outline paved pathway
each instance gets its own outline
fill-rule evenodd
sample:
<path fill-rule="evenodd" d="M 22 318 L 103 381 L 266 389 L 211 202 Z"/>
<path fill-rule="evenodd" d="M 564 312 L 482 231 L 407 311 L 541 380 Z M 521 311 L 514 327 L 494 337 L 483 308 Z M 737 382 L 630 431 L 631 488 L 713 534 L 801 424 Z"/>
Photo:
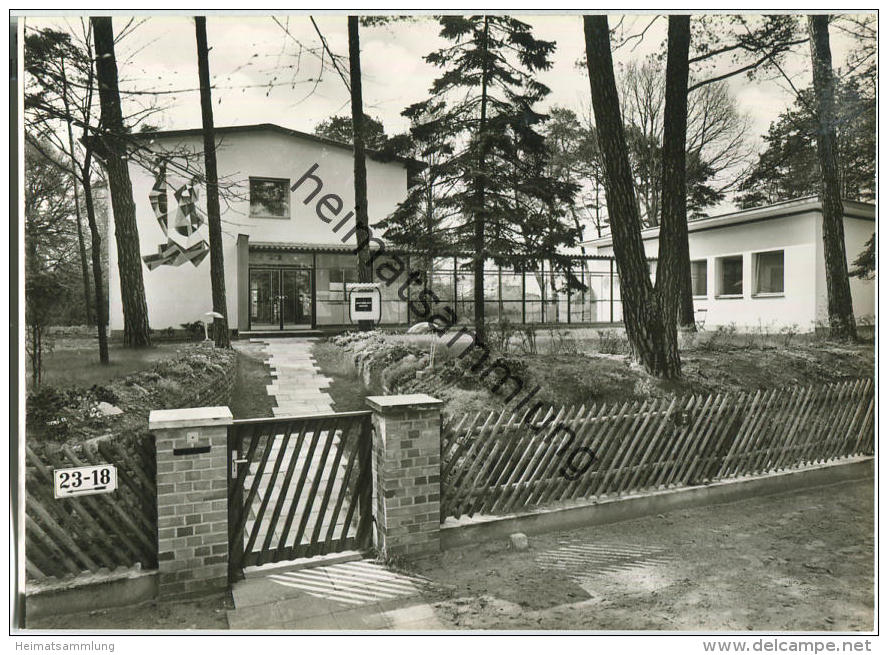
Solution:
<path fill-rule="evenodd" d="M 321 374 L 311 354 L 311 347 L 314 339 L 299 337 L 294 338 L 251 339 L 251 342 L 263 344 L 263 352 L 267 353 L 271 376 L 275 378 L 275 382 L 267 387 L 267 393 L 275 398 L 278 406 L 272 409 L 275 416 L 284 416 L 326 413 L 332 412 L 333 401 L 329 394 L 321 390 L 329 386 L 331 379 Z"/>
<path fill-rule="evenodd" d="M 429 583 L 424 578 L 395 573 L 371 560 L 341 562 L 320 567 L 285 570 L 259 577 L 248 578 L 233 585 L 232 592 L 235 608 L 227 613 L 231 630 L 366 630 L 431 631 L 444 629 L 431 607 L 420 597 L 420 588 Z"/>
<path fill-rule="evenodd" d="M 284 473 L 280 473 L 271 486 L 272 473 L 284 440 L 284 433 L 280 430 L 272 439 L 269 460 L 248 513 L 243 543 L 248 543 L 261 507 L 266 506 L 253 549 L 260 549 L 270 531 L 274 531 L 270 543 L 276 546 L 296 546 L 297 527 L 307 511 L 309 515 L 300 543 L 308 544 L 318 521 L 321 535 L 326 535 L 330 527 L 331 512 L 320 515 L 323 493 L 316 494 L 312 506 L 307 508 L 307 489 L 319 478 L 320 489 L 326 489 L 329 481 L 333 476 L 333 498 L 337 498 L 342 489 L 347 458 L 341 458 L 334 471 L 334 455 L 339 444 L 340 432 L 325 431 L 316 448 L 311 453 L 312 433 L 307 433 L 299 451 L 295 450 L 298 439 L 291 438 L 281 460 L 281 471 L 287 471 L 293 458 L 298 459 L 295 465 L 296 479 L 308 468 L 304 491 L 298 499 L 295 495 L 296 483 L 283 488 Z M 271 376 L 277 379 L 267 387 L 268 394 L 276 399 L 277 406 L 272 409 L 276 417 L 329 413 L 333 412 L 331 396 L 320 389 L 327 387 L 331 380 L 321 374 L 311 355 L 311 345 L 316 340 L 304 338 L 277 338 L 273 339 L 251 339 L 251 342 L 262 344 L 264 353 L 268 355 Z M 358 517 L 356 512 L 348 528 L 344 525 L 349 509 L 347 500 L 343 505 L 333 528 L 335 536 L 355 536 Z M 282 533 L 285 522 L 282 518 L 272 525 L 273 510 L 279 503 L 281 507 L 281 518 L 294 514 L 294 521 L 286 535 Z M 256 456 L 245 479 L 245 489 L 251 489 L 258 471 L 260 458 Z M 325 461 L 321 460 L 325 440 L 332 440 L 330 451 Z"/>

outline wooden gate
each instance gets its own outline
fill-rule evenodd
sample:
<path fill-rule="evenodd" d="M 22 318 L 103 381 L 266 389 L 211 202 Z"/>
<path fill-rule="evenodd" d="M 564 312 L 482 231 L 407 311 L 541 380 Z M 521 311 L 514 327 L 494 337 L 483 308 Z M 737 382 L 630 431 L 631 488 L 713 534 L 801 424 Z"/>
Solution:
<path fill-rule="evenodd" d="M 369 547 L 371 530 L 371 456 L 370 411 L 360 411 L 325 415 L 237 420 L 229 427 L 229 561 L 232 578 L 239 577 L 243 567 Z"/>

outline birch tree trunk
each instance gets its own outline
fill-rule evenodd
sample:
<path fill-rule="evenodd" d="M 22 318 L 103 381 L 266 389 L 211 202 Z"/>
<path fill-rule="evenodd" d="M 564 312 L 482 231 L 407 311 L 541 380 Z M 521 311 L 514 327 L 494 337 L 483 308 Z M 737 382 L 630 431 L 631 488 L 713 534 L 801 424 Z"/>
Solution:
<path fill-rule="evenodd" d="M 827 15 L 810 15 L 808 19 L 815 100 L 817 154 L 821 175 L 822 226 L 827 287 L 830 336 L 837 339 L 857 340 L 856 327 L 851 296 L 844 237 L 843 210 L 837 162 L 835 103 L 835 82 L 832 67 Z"/>
<path fill-rule="evenodd" d="M 131 347 L 150 346 L 150 338 L 135 210 L 128 167 L 128 159 L 118 85 L 118 74 L 114 50 L 114 37 L 111 17 L 91 17 L 94 34 L 97 79 L 100 99 L 102 134 L 102 156 L 106 168 L 114 218 L 124 324 L 124 345 Z"/>
<path fill-rule="evenodd" d="M 216 347 L 230 348 L 230 335 L 228 323 L 220 208 L 218 188 L 218 180 L 214 126 L 208 57 L 208 48 L 205 17 L 199 15 L 195 20 L 202 123 L 204 148 L 205 170 L 207 189 L 207 215 L 209 236 L 211 288 L 213 311 L 221 314 L 222 318 L 214 318 L 214 339 Z"/>

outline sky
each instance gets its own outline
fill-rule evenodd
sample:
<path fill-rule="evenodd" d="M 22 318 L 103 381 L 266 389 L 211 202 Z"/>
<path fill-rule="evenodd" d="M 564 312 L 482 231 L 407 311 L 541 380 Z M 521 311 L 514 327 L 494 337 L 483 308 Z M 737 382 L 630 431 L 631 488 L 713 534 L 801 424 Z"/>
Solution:
<path fill-rule="evenodd" d="M 326 69 L 319 77 L 320 63 L 317 55 L 322 43 L 308 14 L 268 16 L 208 16 L 207 24 L 216 126 L 274 123 L 311 133 L 328 116 L 350 113 L 348 89 L 334 70 Z M 190 16 L 136 17 L 132 30 L 117 46 L 122 91 L 164 91 L 158 96 L 125 96 L 131 102 L 155 98 L 161 109 L 150 121 L 164 129 L 196 128 L 201 125 L 194 25 Z M 361 61 L 365 112 L 381 120 L 390 135 L 407 130 L 408 122 L 400 113 L 406 106 L 428 97 L 428 88 L 441 71 L 424 61 L 426 54 L 448 43 L 437 35 L 440 27 L 431 17 L 418 17 L 411 21 L 361 28 Z M 553 90 L 542 109 L 560 105 L 585 114 L 590 106 L 588 79 L 584 70 L 575 65 L 584 55 L 582 18 L 578 15 L 552 14 L 515 17 L 532 24 L 535 37 L 556 42 L 551 69 L 540 74 L 539 79 Z M 749 138 L 761 148 L 761 136 L 795 96 L 785 79 L 750 80 L 739 75 L 728 82 L 741 112 L 748 115 L 751 127 Z M 616 63 L 640 59 L 665 47 L 666 19 L 660 16 L 643 36 L 613 52 Z M 345 15 L 322 15 L 314 18 L 331 51 L 342 58 L 343 72 L 347 78 L 347 23 Z M 798 89 L 810 85 L 810 57 L 806 44 L 788 56 L 784 70 Z M 54 26 L 80 31 L 80 17 L 25 19 L 28 27 Z M 842 65 L 852 43 L 841 32 L 831 31 L 834 66 Z M 638 33 L 651 23 L 653 16 L 627 15 L 622 24 L 627 33 Z M 129 18 L 115 15 L 114 26 L 117 34 L 126 26 Z M 725 202 L 715 210 L 730 211 L 733 203 Z M 620 18 L 610 17 L 612 27 Z"/>

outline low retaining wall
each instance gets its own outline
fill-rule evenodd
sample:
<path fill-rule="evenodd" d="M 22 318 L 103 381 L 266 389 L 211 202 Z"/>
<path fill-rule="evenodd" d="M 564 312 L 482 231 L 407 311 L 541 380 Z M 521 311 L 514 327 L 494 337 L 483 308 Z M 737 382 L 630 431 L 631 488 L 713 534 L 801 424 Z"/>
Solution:
<path fill-rule="evenodd" d="M 236 355 L 229 366 L 225 367 L 224 372 L 188 396 L 186 403 L 181 407 L 196 407 L 227 406 L 231 405 L 233 390 L 237 379 L 238 365 L 238 359 Z"/>
<path fill-rule="evenodd" d="M 26 620 L 35 618 L 112 608 L 136 604 L 154 599 L 157 595 L 157 571 L 145 571 L 133 569 L 122 573 L 83 576 L 65 583 L 56 583 L 49 585 L 29 585 L 26 597 Z"/>
<path fill-rule="evenodd" d="M 873 457 L 860 457 L 852 460 L 762 476 L 722 481 L 710 484 L 627 496 L 574 506 L 544 509 L 532 512 L 507 516 L 449 519 L 441 527 L 441 544 L 443 549 L 454 548 L 505 537 L 516 532 L 534 534 L 607 524 L 688 508 L 727 503 L 753 497 L 873 477 Z"/>

